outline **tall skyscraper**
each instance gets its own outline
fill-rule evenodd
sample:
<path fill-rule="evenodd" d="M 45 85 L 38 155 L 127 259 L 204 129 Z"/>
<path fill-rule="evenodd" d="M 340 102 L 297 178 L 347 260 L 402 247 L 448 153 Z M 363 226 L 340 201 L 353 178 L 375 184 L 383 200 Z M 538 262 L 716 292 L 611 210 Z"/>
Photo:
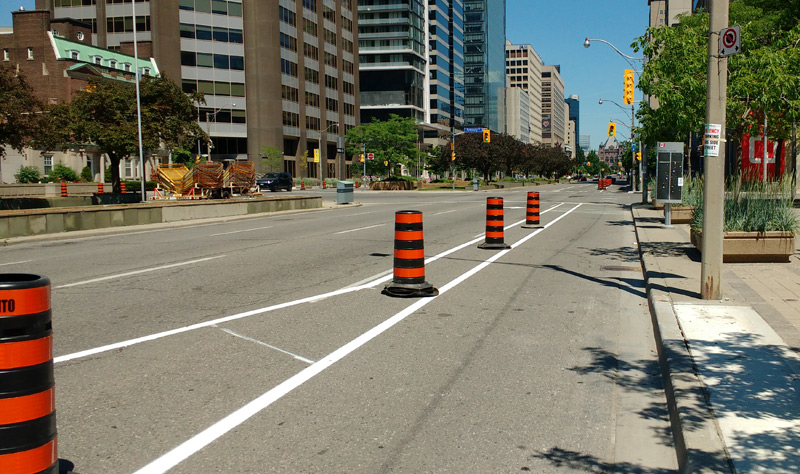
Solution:
<path fill-rule="evenodd" d="M 580 101 L 579 96 L 573 94 L 568 97 L 565 101 L 567 105 L 568 109 L 568 114 L 569 120 L 575 122 L 575 129 L 576 143 L 578 138 L 580 135 Z"/>
<path fill-rule="evenodd" d="M 422 0 L 358 0 L 359 30 L 359 43 L 361 115 L 362 122 L 368 123 L 373 117 L 382 120 L 388 119 L 390 114 L 413 118 L 421 122 L 429 120 L 426 113 L 428 88 L 427 67 L 428 57 L 426 37 L 427 12 Z"/>
<path fill-rule="evenodd" d="M 548 146 L 559 146 L 566 143 L 566 139 L 568 115 L 566 104 L 564 97 L 564 82 L 560 75 L 560 66 L 556 65 L 544 65 L 542 71 L 542 113 L 543 143 Z"/>
<path fill-rule="evenodd" d="M 275 3 L 255 0 L 141 0 L 135 3 L 137 40 L 149 46 L 163 73 L 181 85 L 185 92 L 198 91 L 205 93 L 206 104 L 198 104 L 199 125 L 212 136 L 211 158 L 217 160 L 231 158 L 252 160 L 260 165 L 261 147 L 272 146 L 284 151 L 284 169 L 295 175 L 317 176 L 345 176 L 344 157 L 337 155 L 338 137 L 357 124 L 358 97 L 357 18 L 353 9 L 354 0 L 281 0 Z M 50 10 L 53 17 L 82 19 L 92 25 L 96 46 L 113 49 L 133 40 L 132 3 L 119 1 L 36 0 L 37 9 Z M 304 153 L 313 156 L 313 149 L 320 149 L 325 166 L 320 169 L 313 165 L 299 166 Z M 193 152 L 207 153 L 207 147 L 201 146 Z"/>
<path fill-rule="evenodd" d="M 462 0 L 428 0 L 428 16 L 429 22 L 428 55 L 430 102 L 429 123 L 438 129 L 463 128 L 464 118 L 464 13 Z"/>
<path fill-rule="evenodd" d="M 504 120 L 501 116 L 504 112 L 498 96 L 506 84 L 505 75 L 506 7 L 506 0 L 464 0 L 464 9 L 465 89 L 465 125 L 486 127 L 496 131 L 502 131 Z"/>
<path fill-rule="evenodd" d="M 529 121 L 529 129 L 528 136 L 531 143 L 542 143 L 542 61 L 535 49 L 530 44 L 515 45 L 506 40 L 506 65 L 507 83 L 510 88 L 519 88 L 526 92 L 529 103 L 528 109 Z"/>

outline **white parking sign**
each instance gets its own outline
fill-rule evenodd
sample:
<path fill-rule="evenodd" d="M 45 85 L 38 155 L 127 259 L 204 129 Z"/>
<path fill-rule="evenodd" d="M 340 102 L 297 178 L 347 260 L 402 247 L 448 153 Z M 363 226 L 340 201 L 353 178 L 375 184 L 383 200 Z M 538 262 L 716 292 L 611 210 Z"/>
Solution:
<path fill-rule="evenodd" d="M 724 29 L 720 32 L 719 39 L 720 56 L 725 57 L 740 53 L 740 27 L 736 25 Z"/>

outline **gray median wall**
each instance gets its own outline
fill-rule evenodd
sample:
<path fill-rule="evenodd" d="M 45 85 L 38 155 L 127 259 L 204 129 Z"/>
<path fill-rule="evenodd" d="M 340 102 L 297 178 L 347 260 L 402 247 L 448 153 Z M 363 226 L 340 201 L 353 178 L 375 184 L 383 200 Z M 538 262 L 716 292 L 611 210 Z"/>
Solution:
<path fill-rule="evenodd" d="M 322 208 L 322 197 L 306 197 L 288 196 L 280 197 L 225 200 L 215 201 L 161 202 L 108 206 L 35 209 L 0 211 L 0 239 L 75 231 L 183 221 L 198 219 L 229 217 L 272 212 Z"/>

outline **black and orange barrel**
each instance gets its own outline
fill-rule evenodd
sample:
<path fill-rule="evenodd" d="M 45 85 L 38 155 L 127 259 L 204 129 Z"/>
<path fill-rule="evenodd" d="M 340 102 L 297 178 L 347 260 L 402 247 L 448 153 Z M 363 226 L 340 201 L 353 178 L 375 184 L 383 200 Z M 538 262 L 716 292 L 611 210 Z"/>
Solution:
<path fill-rule="evenodd" d="M 48 278 L 29 274 L 0 274 L 0 474 L 58 474 L 57 438 L 54 393 L 54 375 L 50 297 L 50 282 Z"/>
<path fill-rule="evenodd" d="M 67 184 L 65 181 L 61 181 L 61 197 L 67 197 L 68 195 L 68 191 Z"/>
<path fill-rule="evenodd" d="M 540 227 L 540 207 L 539 192 L 527 192 L 527 199 L 526 222 L 522 227 L 525 228 L 535 228 Z"/>
<path fill-rule="evenodd" d="M 98 185 L 97 193 L 99 194 L 103 194 L 104 192 L 104 184 L 101 182 L 99 182 Z"/>
<path fill-rule="evenodd" d="M 120 182 L 120 192 L 124 194 L 125 193 L 127 193 L 127 187 L 125 182 Z"/>
<path fill-rule="evenodd" d="M 438 290 L 425 280 L 423 227 L 422 212 L 418 211 L 404 210 L 395 212 L 394 266 L 392 281 L 384 289 L 382 293 L 390 296 L 403 297 L 434 296 L 438 295 Z"/>
<path fill-rule="evenodd" d="M 484 249 L 507 249 L 512 247 L 504 243 L 504 218 L 503 197 L 487 197 L 486 214 L 485 241 L 477 247 Z"/>

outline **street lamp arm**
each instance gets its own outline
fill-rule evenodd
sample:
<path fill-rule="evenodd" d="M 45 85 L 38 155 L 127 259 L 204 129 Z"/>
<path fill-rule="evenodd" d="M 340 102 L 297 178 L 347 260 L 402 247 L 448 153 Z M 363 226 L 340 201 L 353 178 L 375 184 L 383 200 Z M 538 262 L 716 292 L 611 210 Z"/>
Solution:
<path fill-rule="evenodd" d="M 627 109 L 613 100 L 605 99 L 601 98 L 600 100 L 599 98 L 599 104 L 602 105 L 604 101 L 605 102 L 610 102 L 612 103 L 627 113 L 631 110 Z M 630 107 L 632 111 L 634 107 L 632 104 Z"/>
<path fill-rule="evenodd" d="M 592 41 L 598 41 L 606 44 L 612 47 L 617 53 L 625 58 L 638 61 L 643 61 L 646 59 L 643 57 L 634 57 L 626 54 L 621 51 L 615 46 L 611 43 L 605 40 L 601 39 L 591 39 L 587 37 L 583 44 L 585 48 L 589 48 Z"/>

